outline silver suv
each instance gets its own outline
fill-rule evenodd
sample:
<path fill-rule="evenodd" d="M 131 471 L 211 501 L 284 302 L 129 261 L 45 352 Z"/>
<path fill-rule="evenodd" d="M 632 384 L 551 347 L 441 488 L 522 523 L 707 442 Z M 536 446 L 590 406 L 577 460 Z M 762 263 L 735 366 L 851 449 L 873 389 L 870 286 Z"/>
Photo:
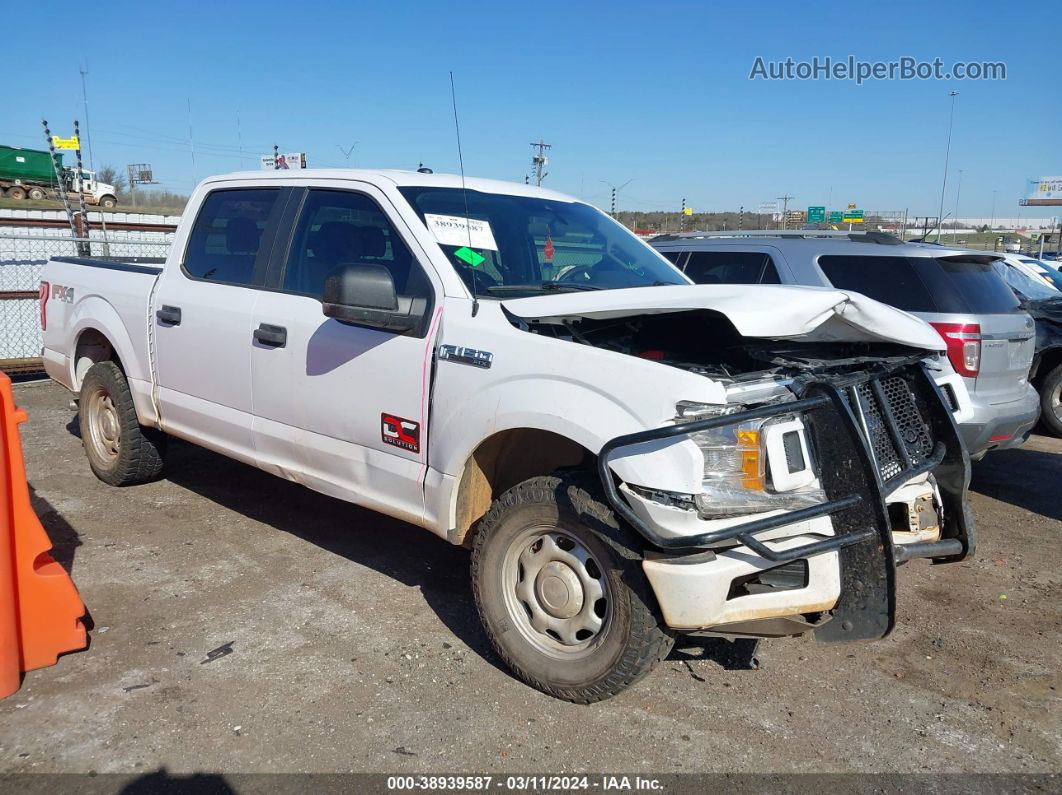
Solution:
<path fill-rule="evenodd" d="M 959 426 L 972 458 L 977 459 L 989 450 L 1020 446 L 1039 417 L 1039 400 L 1028 379 L 1035 346 L 1033 322 L 992 266 L 998 255 L 926 244 L 905 243 L 892 236 L 878 233 L 746 231 L 665 235 L 650 240 L 651 244 L 697 283 L 750 284 L 789 284 L 833 287 L 858 292 L 911 313 L 929 322 L 943 337 L 952 366 L 964 379 L 974 406 Z"/>

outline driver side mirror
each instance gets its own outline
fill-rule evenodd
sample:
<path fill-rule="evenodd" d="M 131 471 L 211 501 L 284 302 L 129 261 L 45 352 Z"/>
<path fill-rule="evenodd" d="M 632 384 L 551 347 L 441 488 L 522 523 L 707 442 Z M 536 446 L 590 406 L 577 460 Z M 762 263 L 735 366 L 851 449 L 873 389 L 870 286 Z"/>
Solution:
<path fill-rule="evenodd" d="M 419 326 L 424 316 L 426 303 L 423 299 L 401 296 L 397 294 L 390 271 L 386 268 L 375 264 L 351 264 L 340 267 L 325 280 L 322 299 L 323 314 L 345 324 L 402 333 L 413 330 Z"/>

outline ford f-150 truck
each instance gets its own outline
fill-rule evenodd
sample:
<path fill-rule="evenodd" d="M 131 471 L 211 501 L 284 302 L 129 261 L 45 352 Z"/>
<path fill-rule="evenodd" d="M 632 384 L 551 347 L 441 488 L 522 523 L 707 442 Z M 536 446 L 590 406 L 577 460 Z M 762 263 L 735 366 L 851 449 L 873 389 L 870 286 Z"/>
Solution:
<path fill-rule="evenodd" d="M 119 487 L 159 476 L 169 435 L 190 441 L 322 492 L 406 520 L 471 549 L 471 575 L 478 612 L 495 649 L 521 679 L 559 698 L 584 703 L 606 698 L 634 683 L 668 653 L 677 632 L 773 638 L 813 631 L 824 641 L 886 636 L 895 622 L 896 564 L 910 558 L 961 561 L 974 546 L 966 495 L 970 463 L 954 424 L 966 392 L 947 364 L 941 337 L 922 320 L 855 293 L 826 288 L 693 285 L 665 259 L 605 214 L 568 196 L 527 185 L 400 171 L 322 170 L 290 173 L 242 173 L 208 179 L 196 188 L 162 267 L 59 256 L 46 263 L 41 293 L 45 369 L 78 397 L 80 425 L 89 464 L 99 479 Z"/>

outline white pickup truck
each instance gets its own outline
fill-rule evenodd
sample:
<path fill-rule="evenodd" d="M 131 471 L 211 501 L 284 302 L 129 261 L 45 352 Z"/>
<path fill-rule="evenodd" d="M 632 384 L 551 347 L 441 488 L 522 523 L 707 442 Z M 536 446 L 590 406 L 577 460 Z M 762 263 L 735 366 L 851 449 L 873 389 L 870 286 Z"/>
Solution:
<path fill-rule="evenodd" d="M 813 631 L 823 640 L 882 638 L 895 624 L 896 564 L 913 557 L 956 562 L 971 552 L 974 532 L 965 499 L 970 465 L 951 416 L 965 398 L 961 380 L 949 371 L 940 336 L 921 320 L 857 294 L 822 288 L 692 285 L 671 264 L 605 214 L 568 196 L 525 185 L 418 172 L 313 170 L 218 176 L 197 186 L 163 266 L 60 257 L 46 263 L 41 293 L 45 367 L 52 378 L 79 395 L 80 427 L 90 466 L 109 485 L 137 484 L 161 474 L 168 435 L 185 439 L 314 489 L 424 527 L 450 542 L 470 546 L 473 589 L 482 622 L 497 651 L 521 679 L 559 698 L 586 703 L 627 688 L 668 653 L 676 632 L 773 638 Z"/>

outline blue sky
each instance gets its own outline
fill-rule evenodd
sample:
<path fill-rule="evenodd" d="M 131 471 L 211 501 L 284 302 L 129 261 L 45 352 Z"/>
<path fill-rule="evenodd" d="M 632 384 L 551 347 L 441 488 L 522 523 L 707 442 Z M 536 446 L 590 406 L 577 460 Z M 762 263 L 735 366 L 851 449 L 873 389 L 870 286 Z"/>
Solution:
<path fill-rule="evenodd" d="M 958 91 L 945 212 L 953 212 L 958 170 L 962 169 L 959 216 L 989 216 L 996 189 L 996 217 L 1015 216 L 1026 178 L 1062 173 L 1062 65 L 1057 44 L 1062 25 L 1062 3 L 839 3 L 575 2 L 558 3 L 270 2 L 99 3 L 59 22 L 52 4 L 4 1 L 7 31 L 56 29 L 59 42 L 39 58 L 8 59 L 0 98 L 0 143 L 34 147 L 41 144 L 40 118 L 47 117 L 56 133 L 67 134 L 72 118 L 83 118 L 79 61 L 86 56 L 94 164 L 151 163 L 164 187 L 187 193 L 205 175 L 252 167 L 276 142 L 283 151 L 307 151 L 310 166 L 343 166 L 347 162 L 339 148 L 358 142 L 351 159 L 357 166 L 415 168 L 420 161 L 440 172 L 458 170 L 448 72 L 455 74 L 467 174 L 521 181 L 530 168 L 530 141 L 543 138 L 554 146 L 546 185 L 606 206 L 609 189 L 600 181 L 631 182 L 620 194 L 621 209 L 678 209 L 683 196 L 695 210 L 748 209 L 789 192 L 796 207 L 821 204 L 935 213 L 939 202 L 951 88 Z M 1008 69 L 1005 81 L 749 81 L 753 61 L 851 56 L 865 60 L 1004 61 Z M 192 169 L 188 100 L 197 161 Z M 1060 214 L 1027 209 L 1022 216 Z"/>

